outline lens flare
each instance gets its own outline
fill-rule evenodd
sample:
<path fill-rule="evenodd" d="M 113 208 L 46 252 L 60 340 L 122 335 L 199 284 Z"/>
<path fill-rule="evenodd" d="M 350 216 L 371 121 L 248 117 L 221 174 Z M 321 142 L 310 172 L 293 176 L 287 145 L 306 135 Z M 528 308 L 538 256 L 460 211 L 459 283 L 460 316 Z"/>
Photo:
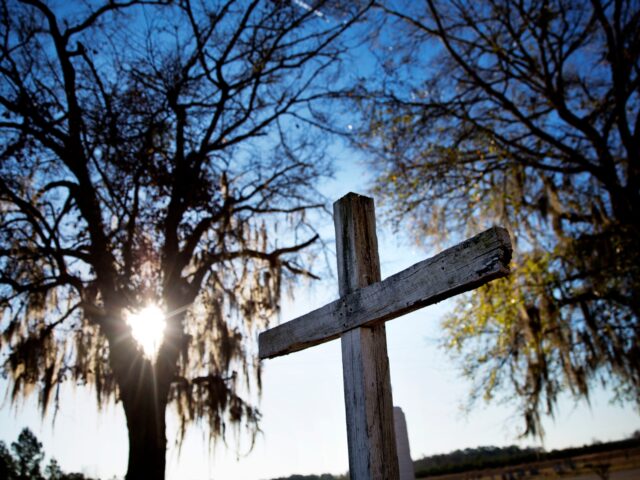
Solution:
<path fill-rule="evenodd" d="M 163 339 L 166 325 L 165 315 L 161 309 L 155 305 L 150 305 L 138 312 L 127 314 L 127 322 L 131 329 L 132 336 L 141 347 L 145 356 L 150 359 L 154 360 L 157 354 Z"/>

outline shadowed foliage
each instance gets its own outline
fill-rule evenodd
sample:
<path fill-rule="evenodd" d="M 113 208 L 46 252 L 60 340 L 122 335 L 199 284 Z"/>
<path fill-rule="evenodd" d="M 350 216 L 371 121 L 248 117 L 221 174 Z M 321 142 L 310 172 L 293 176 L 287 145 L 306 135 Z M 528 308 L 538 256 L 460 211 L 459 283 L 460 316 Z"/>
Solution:
<path fill-rule="evenodd" d="M 44 476 L 41 471 L 41 464 L 44 458 L 45 454 L 42 448 L 42 444 L 37 438 L 28 428 L 24 428 L 19 435 L 17 440 L 11 444 L 12 455 L 4 444 L 5 443 L 0 441 L 0 479 L 7 480 L 91 480 L 80 473 L 65 473 L 60 467 L 55 458 L 51 458 L 45 469 Z"/>
<path fill-rule="evenodd" d="M 604 382 L 622 401 L 640 401 L 640 257 L 637 243 L 640 232 L 640 6 L 637 1 L 489 0 L 479 2 L 426 0 L 419 2 L 379 2 L 373 20 L 382 24 L 372 30 L 372 51 L 379 61 L 378 84 L 365 80 L 352 94 L 361 108 L 362 122 L 356 143 L 369 151 L 378 176 L 376 192 L 385 198 L 396 225 L 408 226 L 417 239 L 468 235 L 496 222 L 510 229 L 515 245 L 512 277 L 488 284 L 461 301 L 444 325 L 447 333 L 446 348 L 461 360 L 464 373 L 476 383 L 472 396 L 518 401 L 526 424 L 525 433 L 540 433 L 540 413 L 552 413 L 559 394 L 569 392 L 577 398 L 587 398 L 593 386 Z"/>
<path fill-rule="evenodd" d="M 308 221 L 309 212 L 324 206 L 313 184 L 331 171 L 322 156 L 323 144 L 308 125 L 314 104 L 329 95 L 342 47 L 337 39 L 360 15 L 354 7 L 333 6 L 321 16 L 295 2 L 243 1 L 113 1 L 80 3 L 4 0 L 0 2 L 0 287 L 2 368 L 10 383 L 14 402 L 36 390 L 44 413 L 65 381 L 94 387 L 99 406 L 113 400 L 121 401 L 127 420 L 130 448 L 127 478 L 163 478 L 165 465 L 165 410 L 170 403 L 178 411 L 181 435 L 192 421 L 205 421 L 213 439 L 224 435 L 230 425 L 256 432 L 259 413 L 251 401 L 251 392 L 259 388 L 259 366 L 254 357 L 254 334 L 278 312 L 282 288 L 298 277 L 316 278 L 306 267 L 318 238 Z M 154 356 L 145 355 L 131 333 L 128 316 L 149 304 L 158 304 L 166 314 L 165 337 Z"/>

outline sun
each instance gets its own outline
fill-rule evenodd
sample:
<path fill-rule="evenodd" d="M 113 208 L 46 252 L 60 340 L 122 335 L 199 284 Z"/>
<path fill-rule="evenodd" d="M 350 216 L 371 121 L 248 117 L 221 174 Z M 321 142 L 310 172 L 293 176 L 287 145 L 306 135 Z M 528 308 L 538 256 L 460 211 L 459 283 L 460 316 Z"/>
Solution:
<path fill-rule="evenodd" d="M 132 336 L 141 347 L 145 356 L 150 359 L 155 359 L 163 339 L 166 325 L 165 315 L 161 309 L 157 306 L 152 304 L 137 312 L 127 314 L 127 322 L 131 329 Z"/>

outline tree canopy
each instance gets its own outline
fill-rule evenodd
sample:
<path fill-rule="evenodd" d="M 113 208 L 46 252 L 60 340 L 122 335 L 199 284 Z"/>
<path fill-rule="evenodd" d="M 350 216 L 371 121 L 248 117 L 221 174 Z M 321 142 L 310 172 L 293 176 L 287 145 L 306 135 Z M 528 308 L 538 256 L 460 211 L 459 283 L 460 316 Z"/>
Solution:
<path fill-rule="evenodd" d="M 63 472 L 55 458 L 51 458 L 45 469 L 45 475 L 42 474 L 41 467 L 45 454 L 42 448 L 42 444 L 32 432 L 29 428 L 24 428 L 19 435 L 17 440 L 11 444 L 11 450 L 13 454 L 6 448 L 4 442 L 0 441 L 0 478 L 6 480 L 91 480 L 79 473 L 67 473 Z"/>
<path fill-rule="evenodd" d="M 315 103 L 329 96 L 343 47 L 338 38 L 360 15 L 356 7 L 327 6 L 323 14 L 299 2 L 143 0 L 70 3 L 38 0 L 1 0 L 0 7 L 0 287 L 2 371 L 12 383 L 11 399 L 18 400 L 36 389 L 44 413 L 64 381 L 93 386 L 99 406 L 114 399 L 122 403 L 128 424 L 130 448 L 128 478 L 162 478 L 164 474 L 166 405 L 176 406 L 183 434 L 190 421 L 205 420 L 213 438 L 224 434 L 228 425 L 244 425 L 255 431 L 259 414 L 248 395 L 259 383 L 259 365 L 254 357 L 254 332 L 277 314 L 282 287 L 297 277 L 313 277 L 305 254 L 318 238 L 308 220 L 310 211 L 322 208 L 324 201 L 313 184 L 331 171 L 323 156 L 323 142 L 308 126 Z M 131 315 L 154 303 L 164 311 L 166 324 L 158 350 L 149 357 L 132 334 Z"/>
<path fill-rule="evenodd" d="M 442 240 L 474 232 L 494 222 L 509 228 L 516 247 L 510 278 L 494 282 L 465 297 L 445 324 L 447 349 L 460 359 L 464 373 L 475 382 L 472 398 L 517 400 L 526 423 L 525 433 L 540 433 L 540 413 L 551 413 L 562 391 L 587 399 L 593 386 L 604 382 L 623 401 L 640 401 L 640 258 L 637 243 L 640 232 L 640 5 L 634 0 L 577 2 L 562 0 L 514 0 L 454 1 L 426 0 L 422 2 L 377 2 L 374 17 L 381 25 L 372 30 L 372 52 L 378 59 L 379 81 L 364 78 L 350 96 L 358 102 L 362 118 L 356 142 L 370 153 L 377 175 L 376 192 L 386 198 L 389 214 L 421 240 L 433 235 Z"/>

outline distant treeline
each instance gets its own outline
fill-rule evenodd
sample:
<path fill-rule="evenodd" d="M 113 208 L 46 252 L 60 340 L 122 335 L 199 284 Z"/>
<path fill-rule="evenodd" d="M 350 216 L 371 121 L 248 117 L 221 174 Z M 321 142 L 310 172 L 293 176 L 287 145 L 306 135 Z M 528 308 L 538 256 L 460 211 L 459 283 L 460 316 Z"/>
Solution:
<path fill-rule="evenodd" d="M 441 454 L 424 457 L 414 462 L 414 469 L 416 478 L 421 478 L 484 469 L 506 467 L 533 462 L 549 460 L 561 460 L 584 455 L 640 447 L 640 431 L 633 433 L 631 438 L 625 440 L 603 443 L 598 442 L 588 445 L 547 452 L 540 448 L 521 448 L 517 446 L 498 447 L 490 446 L 458 450 L 445 454 Z M 294 475 L 287 477 L 281 477 L 271 480 L 348 480 L 348 474 L 340 475 L 324 474 L 320 475 Z"/>
<path fill-rule="evenodd" d="M 486 468 L 491 468 L 539 460 L 544 451 L 539 448 L 521 448 L 513 445 L 505 447 L 486 446 L 475 448 L 469 448 L 425 457 L 414 462 L 414 468 L 417 478 L 452 473 L 457 473 L 465 471 Z"/>
<path fill-rule="evenodd" d="M 28 428 L 24 428 L 19 435 L 17 440 L 8 448 L 4 442 L 0 441 L 0 480 L 93 480 L 80 473 L 69 473 L 62 470 L 55 458 L 51 458 L 48 464 L 42 473 L 42 462 L 45 456 L 42 444 L 37 438 Z"/>
<path fill-rule="evenodd" d="M 588 445 L 547 452 L 538 448 L 521 448 L 516 446 L 500 447 L 482 447 L 459 450 L 449 453 L 425 457 L 414 462 L 414 468 L 417 478 L 457 473 L 474 470 L 505 467 L 533 462 L 549 460 L 560 460 L 585 455 L 617 450 L 640 447 L 640 435 L 637 431 L 632 438 L 624 440 L 604 443 L 596 443 Z"/>
<path fill-rule="evenodd" d="M 281 477 L 271 480 L 349 480 L 348 474 L 336 476 L 330 474 L 312 475 L 301 475 L 295 474 L 288 477 Z"/>
<path fill-rule="evenodd" d="M 517 446 L 498 447 L 490 446 L 458 450 L 445 454 L 441 454 L 424 457 L 414 462 L 415 478 L 421 478 L 483 469 L 507 467 L 528 463 L 550 460 L 563 460 L 579 456 L 640 447 L 640 431 L 636 431 L 629 439 L 604 443 L 599 442 L 589 445 L 547 452 L 539 448 L 521 448 Z M 0 480 L 92 480 L 79 473 L 67 473 L 62 471 L 55 459 L 51 459 L 42 473 L 41 464 L 45 456 L 41 444 L 29 429 L 24 428 L 16 442 L 12 443 L 10 449 L 0 440 Z M 349 480 L 348 473 L 341 475 L 324 474 L 320 475 L 300 475 L 296 474 L 286 477 L 281 477 L 271 480 Z"/>

